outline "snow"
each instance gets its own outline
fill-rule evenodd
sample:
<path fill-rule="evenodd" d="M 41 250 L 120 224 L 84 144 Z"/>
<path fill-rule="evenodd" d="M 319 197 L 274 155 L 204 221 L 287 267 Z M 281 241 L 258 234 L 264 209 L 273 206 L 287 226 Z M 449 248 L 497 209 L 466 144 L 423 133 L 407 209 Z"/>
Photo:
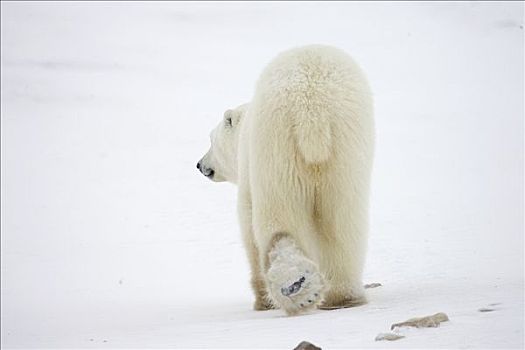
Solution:
<path fill-rule="evenodd" d="M 27 2 L 1 2 L 2 235 L 1 338 L 3 348 L 290 348 L 305 340 L 323 348 L 524 348 L 523 149 L 523 2 L 423 3 L 267 2 L 263 3 Z M 211 183 L 194 166 L 209 146 L 208 134 L 226 109 L 249 100 L 259 73 L 270 59 L 284 49 L 308 43 L 333 44 L 351 53 L 367 73 L 375 95 L 377 144 L 373 182 L 370 243 L 364 283 L 380 282 L 382 286 L 367 290 L 369 304 L 351 309 L 313 312 L 299 317 L 285 317 L 282 311 L 253 312 L 247 260 L 241 242 L 235 209 L 236 193 L 233 185 Z M 373 338 L 396 322 L 444 311 L 451 319 L 438 328 L 412 329 L 396 342 L 376 342 Z M 479 312 L 480 308 L 495 308 L 493 312 Z"/>

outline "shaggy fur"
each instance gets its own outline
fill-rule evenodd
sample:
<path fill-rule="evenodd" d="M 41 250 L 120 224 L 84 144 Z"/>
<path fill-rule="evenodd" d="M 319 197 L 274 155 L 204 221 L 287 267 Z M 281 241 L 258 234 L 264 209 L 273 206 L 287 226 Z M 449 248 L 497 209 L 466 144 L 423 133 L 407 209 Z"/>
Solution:
<path fill-rule="evenodd" d="M 252 102 L 225 113 L 223 122 L 211 133 L 212 147 L 199 163 L 200 171 L 215 181 L 229 181 L 238 184 L 238 208 L 241 228 L 252 271 L 252 285 L 256 295 L 255 309 L 281 307 L 289 314 L 295 314 L 309 309 L 316 305 L 326 309 L 354 306 L 365 302 L 362 275 L 367 241 L 369 192 L 373 153 L 373 115 L 371 93 L 363 73 L 353 60 L 345 53 L 335 48 L 315 45 L 292 49 L 277 56 L 264 70 L 257 84 Z"/>

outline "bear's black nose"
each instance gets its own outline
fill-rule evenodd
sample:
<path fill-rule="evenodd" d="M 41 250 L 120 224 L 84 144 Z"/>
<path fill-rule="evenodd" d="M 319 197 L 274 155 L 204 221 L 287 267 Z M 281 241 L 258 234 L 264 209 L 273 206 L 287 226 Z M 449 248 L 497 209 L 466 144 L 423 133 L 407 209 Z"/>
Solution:
<path fill-rule="evenodd" d="M 196 167 L 198 167 L 196 168 L 200 170 L 200 165 L 201 167 L 200 162 L 198 162 Z"/>

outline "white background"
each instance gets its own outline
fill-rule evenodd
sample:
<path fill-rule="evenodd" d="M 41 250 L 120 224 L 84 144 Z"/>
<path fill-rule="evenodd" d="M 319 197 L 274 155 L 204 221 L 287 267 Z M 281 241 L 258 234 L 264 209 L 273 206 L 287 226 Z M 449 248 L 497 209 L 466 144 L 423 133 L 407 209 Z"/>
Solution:
<path fill-rule="evenodd" d="M 2 347 L 82 347 L 291 348 L 306 339 L 327 349 L 355 347 L 523 348 L 523 3 L 310 3 L 83 3 L 1 2 L 2 224 Z M 208 133 L 220 119 L 224 110 L 249 100 L 260 71 L 279 51 L 310 43 L 332 44 L 351 53 L 367 73 L 375 95 L 377 144 L 373 182 L 370 245 L 364 282 L 381 282 L 384 286 L 368 291 L 369 304 L 353 309 L 314 312 L 300 317 L 284 317 L 282 311 L 253 312 L 248 267 L 237 224 L 235 186 L 208 182 L 194 166 L 209 146 Z M 393 323 L 436 312 L 447 312 L 451 321 L 436 329 L 406 330 L 407 338 L 390 343 L 373 341 Z M 480 313 L 478 309 L 497 302 L 494 312 Z"/>

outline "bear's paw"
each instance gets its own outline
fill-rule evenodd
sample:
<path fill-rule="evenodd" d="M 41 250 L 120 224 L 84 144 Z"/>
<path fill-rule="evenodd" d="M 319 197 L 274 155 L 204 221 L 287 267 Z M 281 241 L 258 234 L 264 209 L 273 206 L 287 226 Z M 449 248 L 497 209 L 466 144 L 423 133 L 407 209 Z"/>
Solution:
<path fill-rule="evenodd" d="M 295 254 L 285 255 L 273 260 L 268 272 L 268 278 L 269 294 L 273 301 L 286 311 L 287 314 L 292 315 L 298 314 L 315 308 L 321 303 L 324 285 L 324 281 L 315 264 L 298 251 Z"/>

